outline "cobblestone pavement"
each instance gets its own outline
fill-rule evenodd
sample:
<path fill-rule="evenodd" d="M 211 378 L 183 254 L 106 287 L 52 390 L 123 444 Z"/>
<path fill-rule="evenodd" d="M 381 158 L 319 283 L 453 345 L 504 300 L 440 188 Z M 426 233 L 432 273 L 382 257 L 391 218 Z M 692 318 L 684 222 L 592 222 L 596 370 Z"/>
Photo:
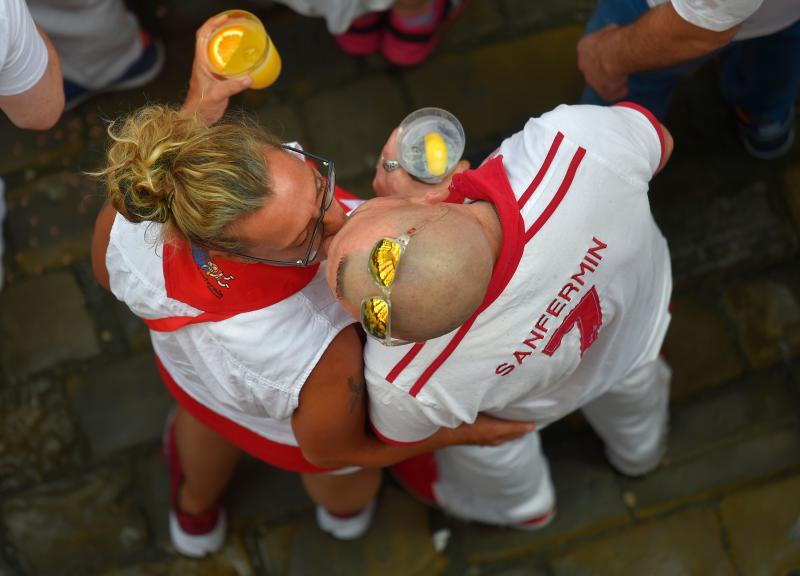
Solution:
<path fill-rule="evenodd" d="M 600 443 L 579 416 L 571 416 L 543 433 L 559 497 L 558 519 L 541 533 L 523 533 L 456 521 L 422 507 L 388 481 L 374 527 L 360 542 L 338 543 L 316 530 L 312 508 L 296 477 L 248 460 L 241 465 L 230 493 L 232 533 L 222 553 L 199 562 L 174 555 L 167 540 L 167 471 L 158 454 L 161 426 L 171 403 L 156 374 L 145 327 L 121 305 L 94 284 L 88 260 L 90 231 L 102 197 L 96 184 L 81 173 L 98 165 L 104 145 L 103 120 L 150 100 L 180 101 L 189 72 L 193 31 L 206 16 L 231 5 L 209 0 L 142 5 L 143 21 L 167 40 L 169 60 L 164 74 L 144 91 L 101 96 L 69 114 L 47 134 L 22 133 L 0 125 L 0 172 L 6 180 L 9 214 L 5 224 L 7 285 L 0 296 L 0 363 L 0 574 L 141 576 L 172 575 L 497 575 L 800 575 L 800 272 L 800 160 L 797 150 L 782 161 L 758 162 L 743 153 L 716 86 L 714 67 L 703 68 L 681 87 L 667 122 L 678 144 L 672 162 L 651 187 L 653 211 L 671 245 L 676 283 L 666 354 L 675 371 L 670 450 L 660 470 L 638 481 L 617 476 L 605 462 Z M 376 155 L 389 131 L 407 112 L 425 105 L 445 106 L 462 119 L 468 136 L 468 153 L 476 159 L 529 117 L 576 98 L 581 84 L 575 68 L 575 44 L 592 4 L 590 0 L 473 0 L 429 63 L 411 71 L 391 68 L 378 57 L 356 60 L 339 53 L 320 21 L 301 18 L 279 7 L 258 7 L 284 57 L 285 73 L 275 88 L 243 94 L 235 103 L 255 113 L 282 137 L 301 140 L 309 149 L 335 158 L 341 183 L 367 196 Z"/>

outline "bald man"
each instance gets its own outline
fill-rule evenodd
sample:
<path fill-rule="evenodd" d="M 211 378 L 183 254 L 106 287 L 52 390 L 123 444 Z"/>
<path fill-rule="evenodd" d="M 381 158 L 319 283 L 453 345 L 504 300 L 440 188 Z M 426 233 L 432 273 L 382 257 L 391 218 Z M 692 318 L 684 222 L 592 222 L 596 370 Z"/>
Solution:
<path fill-rule="evenodd" d="M 371 332 L 365 351 L 371 425 L 385 442 L 401 444 L 420 442 L 441 428 L 473 421 L 481 411 L 505 419 L 535 421 L 539 429 L 580 407 L 604 442 L 610 463 L 623 474 L 640 475 L 654 469 L 665 452 L 670 369 L 658 356 L 670 319 L 671 270 L 667 244 L 652 218 L 647 195 L 649 179 L 665 164 L 673 148 L 670 134 L 648 111 L 630 103 L 613 107 L 563 106 L 530 121 L 475 170 L 456 175 L 449 186 L 432 187 L 421 196 L 374 198 L 358 208 L 330 245 L 327 278 L 345 308 Z M 398 470 L 401 479 L 419 496 L 462 518 L 525 528 L 546 526 L 555 513 L 555 495 L 536 432 L 502 446 L 489 448 L 453 447 L 407 463 Z M 397 346 L 399 339 L 416 343 Z"/>

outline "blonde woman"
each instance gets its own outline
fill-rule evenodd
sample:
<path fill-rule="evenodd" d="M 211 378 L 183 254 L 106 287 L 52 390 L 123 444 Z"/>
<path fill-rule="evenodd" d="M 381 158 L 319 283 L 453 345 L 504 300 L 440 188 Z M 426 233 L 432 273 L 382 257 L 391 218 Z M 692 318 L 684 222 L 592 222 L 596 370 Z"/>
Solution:
<path fill-rule="evenodd" d="M 248 81 L 214 79 L 200 58 L 196 58 L 187 101 L 181 110 L 163 106 L 146 107 L 111 125 L 107 165 L 99 172 L 106 184 L 109 202 L 99 215 L 93 240 L 93 264 L 98 280 L 147 323 L 163 380 L 179 404 L 167 438 L 172 490 L 171 537 L 178 552 L 197 557 L 217 550 L 225 540 L 225 513 L 220 501 L 242 449 L 274 465 L 300 473 L 308 493 L 316 504 L 319 527 L 339 538 L 356 538 L 368 527 L 380 481 L 380 467 L 419 453 L 454 443 L 496 443 L 528 432 L 529 425 L 483 419 L 475 425 L 442 432 L 424 443 L 408 447 L 387 446 L 366 432 L 361 336 L 328 289 L 320 266 L 329 242 L 345 221 L 345 210 L 336 195 L 334 162 L 282 144 L 255 125 L 239 120 L 216 122 L 225 110 L 228 97 L 248 86 Z M 197 54 L 201 54 L 205 34 L 219 22 L 211 21 L 198 31 Z"/>

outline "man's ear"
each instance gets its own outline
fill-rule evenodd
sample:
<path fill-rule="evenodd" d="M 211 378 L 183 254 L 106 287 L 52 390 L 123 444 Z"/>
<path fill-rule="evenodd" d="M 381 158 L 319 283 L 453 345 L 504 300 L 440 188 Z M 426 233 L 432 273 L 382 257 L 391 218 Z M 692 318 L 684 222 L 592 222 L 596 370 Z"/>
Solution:
<path fill-rule="evenodd" d="M 437 204 L 446 201 L 450 194 L 449 187 L 450 179 L 448 179 L 439 184 L 431 185 L 429 190 L 427 190 L 425 195 L 423 198 L 423 202 L 430 205 Z"/>

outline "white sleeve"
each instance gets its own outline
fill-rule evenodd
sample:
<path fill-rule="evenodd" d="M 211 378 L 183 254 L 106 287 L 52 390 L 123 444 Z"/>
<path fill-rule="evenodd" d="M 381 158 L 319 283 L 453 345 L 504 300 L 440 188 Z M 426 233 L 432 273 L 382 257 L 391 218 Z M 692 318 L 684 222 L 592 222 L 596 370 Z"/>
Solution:
<path fill-rule="evenodd" d="M 31 16 L 23 0 L 1 0 L 3 11 L 0 15 L 0 72 L 0 95 L 6 96 L 20 94 L 32 88 L 43 76 L 48 64 L 47 47 L 38 32 Z"/>
<path fill-rule="evenodd" d="M 431 419 L 428 409 L 418 400 L 399 388 L 387 383 L 382 386 L 373 386 L 368 382 L 369 408 L 369 416 L 372 427 L 377 436 L 386 443 L 399 445 L 419 443 L 437 432 L 440 426 Z"/>
<path fill-rule="evenodd" d="M 719 32 L 732 28 L 740 24 L 756 12 L 764 0 L 670 0 L 674 9 L 683 19 L 696 26 L 709 30 Z"/>
<path fill-rule="evenodd" d="M 648 182 L 662 163 L 664 151 L 664 139 L 660 122 L 646 109 L 636 104 L 624 102 L 611 107 L 586 105 L 572 106 L 561 105 L 554 110 L 543 115 L 540 120 L 555 130 L 562 132 L 566 138 L 582 147 L 605 163 L 612 170 L 627 180 Z"/>

